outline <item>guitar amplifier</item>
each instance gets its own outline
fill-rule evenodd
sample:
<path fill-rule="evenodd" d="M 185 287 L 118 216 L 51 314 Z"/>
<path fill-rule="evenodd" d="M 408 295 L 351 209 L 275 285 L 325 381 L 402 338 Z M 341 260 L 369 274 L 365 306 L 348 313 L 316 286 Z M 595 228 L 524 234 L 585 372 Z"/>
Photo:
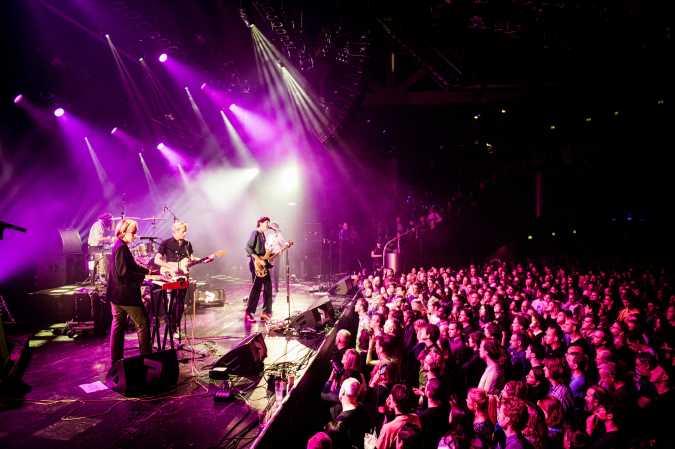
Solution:
<path fill-rule="evenodd" d="M 199 286 L 195 292 L 194 299 L 197 305 L 201 307 L 221 306 L 227 303 L 226 293 L 224 289 L 218 289 L 210 288 L 207 286 Z"/>

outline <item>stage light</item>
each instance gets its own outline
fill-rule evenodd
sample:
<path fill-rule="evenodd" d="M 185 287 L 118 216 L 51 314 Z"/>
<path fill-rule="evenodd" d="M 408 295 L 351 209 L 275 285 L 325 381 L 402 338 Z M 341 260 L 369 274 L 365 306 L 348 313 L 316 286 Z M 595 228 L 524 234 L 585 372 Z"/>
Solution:
<path fill-rule="evenodd" d="M 109 34 L 105 34 L 105 38 L 109 40 L 110 39 L 110 35 Z"/>
<path fill-rule="evenodd" d="M 22 94 L 18 94 L 14 99 L 14 104 L 18 104 L 23 98 Z"/>
<path fill-rule="evenodd" d="M 230 105 L 228 109 L 231 111 L 235 111 L 233 110 L 236 109 L 237 105 L 236 107 L 236 103 L 235 105 L 234 103 Z"/>
<path fill-rule="evenodd" d="M 159 62 L 163 63 L 167 61 L 168 57 L 169 56 L 165 53 L 161 53 L 158 58 Z"/>
<path fill-rule="evenodd" d="M 65 110 L 62 108 L 58 108 L 54 110 L 53 114 L 57 117 L 61 117 L 65 114 Z"/>
<path fill-rule="evenodd" d="M 205 82 L 201 84 L 200 88 L 201 90 L 205 90 L 207 86 L 207 83 Z"/>
<path fill-rule="evenodd" d="M 293 207 L 297 205 L 297 203 L 295 202 L 288 202 L 288 206 Z"/>
<path fill-rule="evenodd" d="M 572 232 L 572 234 L 576 235 L 577 233 L 576 229 L 573 229 Z"/>
<path fill-rule="evenodd" d="M 141 63 L 145 62 L 143 61 L 145 60 L 141 57 L 137 60 Z"/>
<path fill-rule="evenodd" d="M 618 117 L 620 115 L 620 111 L 614 111 L 613 114 L 614 117 Z"/>
<path fill-rule="evenodd" d="M 294 163 L 290 163 L 282 168 L 279 172 L 278 180 L 276 185 L 279 192 L 290 194 L 294 193 L 298 191 L 300 186 L 300 174 L 299 167 Z"/>
<path fill-rule="evenodd" d="M 556 236 L 556 232 L 552 232 L 551 234 L 553 238 L 554 237 Z"/>
<path fill-rule="evenodd" d="M 480 114 L 475 114 L 473 117 L 474 120 L 479 120 L 480 118 Z"/>
<path fill-rule="evenodd" d="M 113 127 L 110 132 L 111 135 L 114 135 L 118 130 L 118 128 L 117 127 Z"/>
<path fill-rule="evenodd" d="M 165 150 L 167 148 L 166 145 L 162 142 L 160 142 L 157 146 L 156 148 L 159 150 Z"/>
<path fill-rule="evenodd" d="M 507 110 L 503 108 L 500 110 L 501 114 L 506 114 L 507 112 Z"/>
<path fill-rule="evenodd" d="M 592 122 L 592 117 L 588 116 L 590 117 L 585 117 L 585 122 L 589 123 Z"/>
<path fill-rule="evenodd" d="M 551 124 L 549 127 L 550 130 L 554 130 L 556 129 L 556 125 L 555 124 Z"/>
<path fill-rule="evenodd" d="M 529 240 L 533 240 L 533 236 L 532 235 L 528 235 L 527 238 Z"/>

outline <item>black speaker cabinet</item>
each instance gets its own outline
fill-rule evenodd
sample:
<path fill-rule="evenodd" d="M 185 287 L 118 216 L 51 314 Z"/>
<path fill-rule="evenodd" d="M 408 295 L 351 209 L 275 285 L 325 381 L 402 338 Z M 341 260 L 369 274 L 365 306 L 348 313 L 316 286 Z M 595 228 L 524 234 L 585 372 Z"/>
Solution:
<path fill-rule="evenodd" d="M 262 333 L 255 333 L 245 338 L 215 363 L 214 368 L 225 369 L 227 373 L 239 375 L 246 375 L 257 374 L 261 372 L 264 366 L 264 360 L 267 355 L 267 348 Z"/>
<path fill-rule="evenodd" d="M 292 318 L 289 326 L 299 330 L 310 328 L 317 330 L 322 329 L 325 325 L 334 323 L 335 319 L 335 313 L 330 300 L 324 302 Z"/>
<path fill-rule="evenodd" d="M 160 391 L 168 389 L 177 383 L 179 375 L 179 369 L 176 351 L 172 349 L 149 354 L 126 358 L 118 361 L 112 366 L 107 375 L 106 382 L 110 388 L 125 395 L 136 395 Z"/>
<path fill-rule="evenodd" d="M 354 293 L 357 287 L 352 279 L 349 275 L 342 278 L 335 283 L 329 290 L 329 294 L 333 295 L 342 296 L 346 296 Z"/>

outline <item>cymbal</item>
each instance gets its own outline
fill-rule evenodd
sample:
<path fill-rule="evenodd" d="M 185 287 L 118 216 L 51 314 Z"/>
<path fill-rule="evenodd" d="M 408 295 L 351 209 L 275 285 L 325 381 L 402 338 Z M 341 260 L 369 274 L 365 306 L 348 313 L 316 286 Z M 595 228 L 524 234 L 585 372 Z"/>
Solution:
<path fill-rule="evenodd" d="M 128 216 L 120 217 L 122 216 L 118 216 L 116 217 L 112 217 L 112 220 L 119 220 L 126 219 L 137 220 L 141 220 L 141 218 L 140 217 Z"/>
<path fill-rule="evenodd" d="M 158 221 L 167 220 L 167 218 L 163 217 L 148 217 L 146 218 L 139 218 L 140 221 Z"/>

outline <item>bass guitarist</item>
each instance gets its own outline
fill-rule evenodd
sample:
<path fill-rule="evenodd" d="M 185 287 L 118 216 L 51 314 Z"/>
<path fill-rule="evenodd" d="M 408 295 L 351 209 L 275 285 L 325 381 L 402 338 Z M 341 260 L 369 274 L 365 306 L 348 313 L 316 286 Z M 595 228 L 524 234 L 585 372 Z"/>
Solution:
<path fill-rule="evenodd" d="M 263 216 L 257 220 L 256 229 L 252 232 L 245 249 L 248 257 L 249 255 L 249 266 L 251 271 L 253 283 L 249 296 L 244 319 L 248 322 L 256 321 L 254 315 L 258 305 L 261 289 L 263 290 L 264 303 L 263 304 L 263 311 L 260 317 L 262 321 L 268 321 L 272 315 L 272 284 L 269 270 L 272 266 L 263 258 L 267 252 L 265 247 L 266 241 L 265 232 L 269 229 L 270 217 Z M 266 271 L 263 277 L 256 275 L 256 265 Z"/>

